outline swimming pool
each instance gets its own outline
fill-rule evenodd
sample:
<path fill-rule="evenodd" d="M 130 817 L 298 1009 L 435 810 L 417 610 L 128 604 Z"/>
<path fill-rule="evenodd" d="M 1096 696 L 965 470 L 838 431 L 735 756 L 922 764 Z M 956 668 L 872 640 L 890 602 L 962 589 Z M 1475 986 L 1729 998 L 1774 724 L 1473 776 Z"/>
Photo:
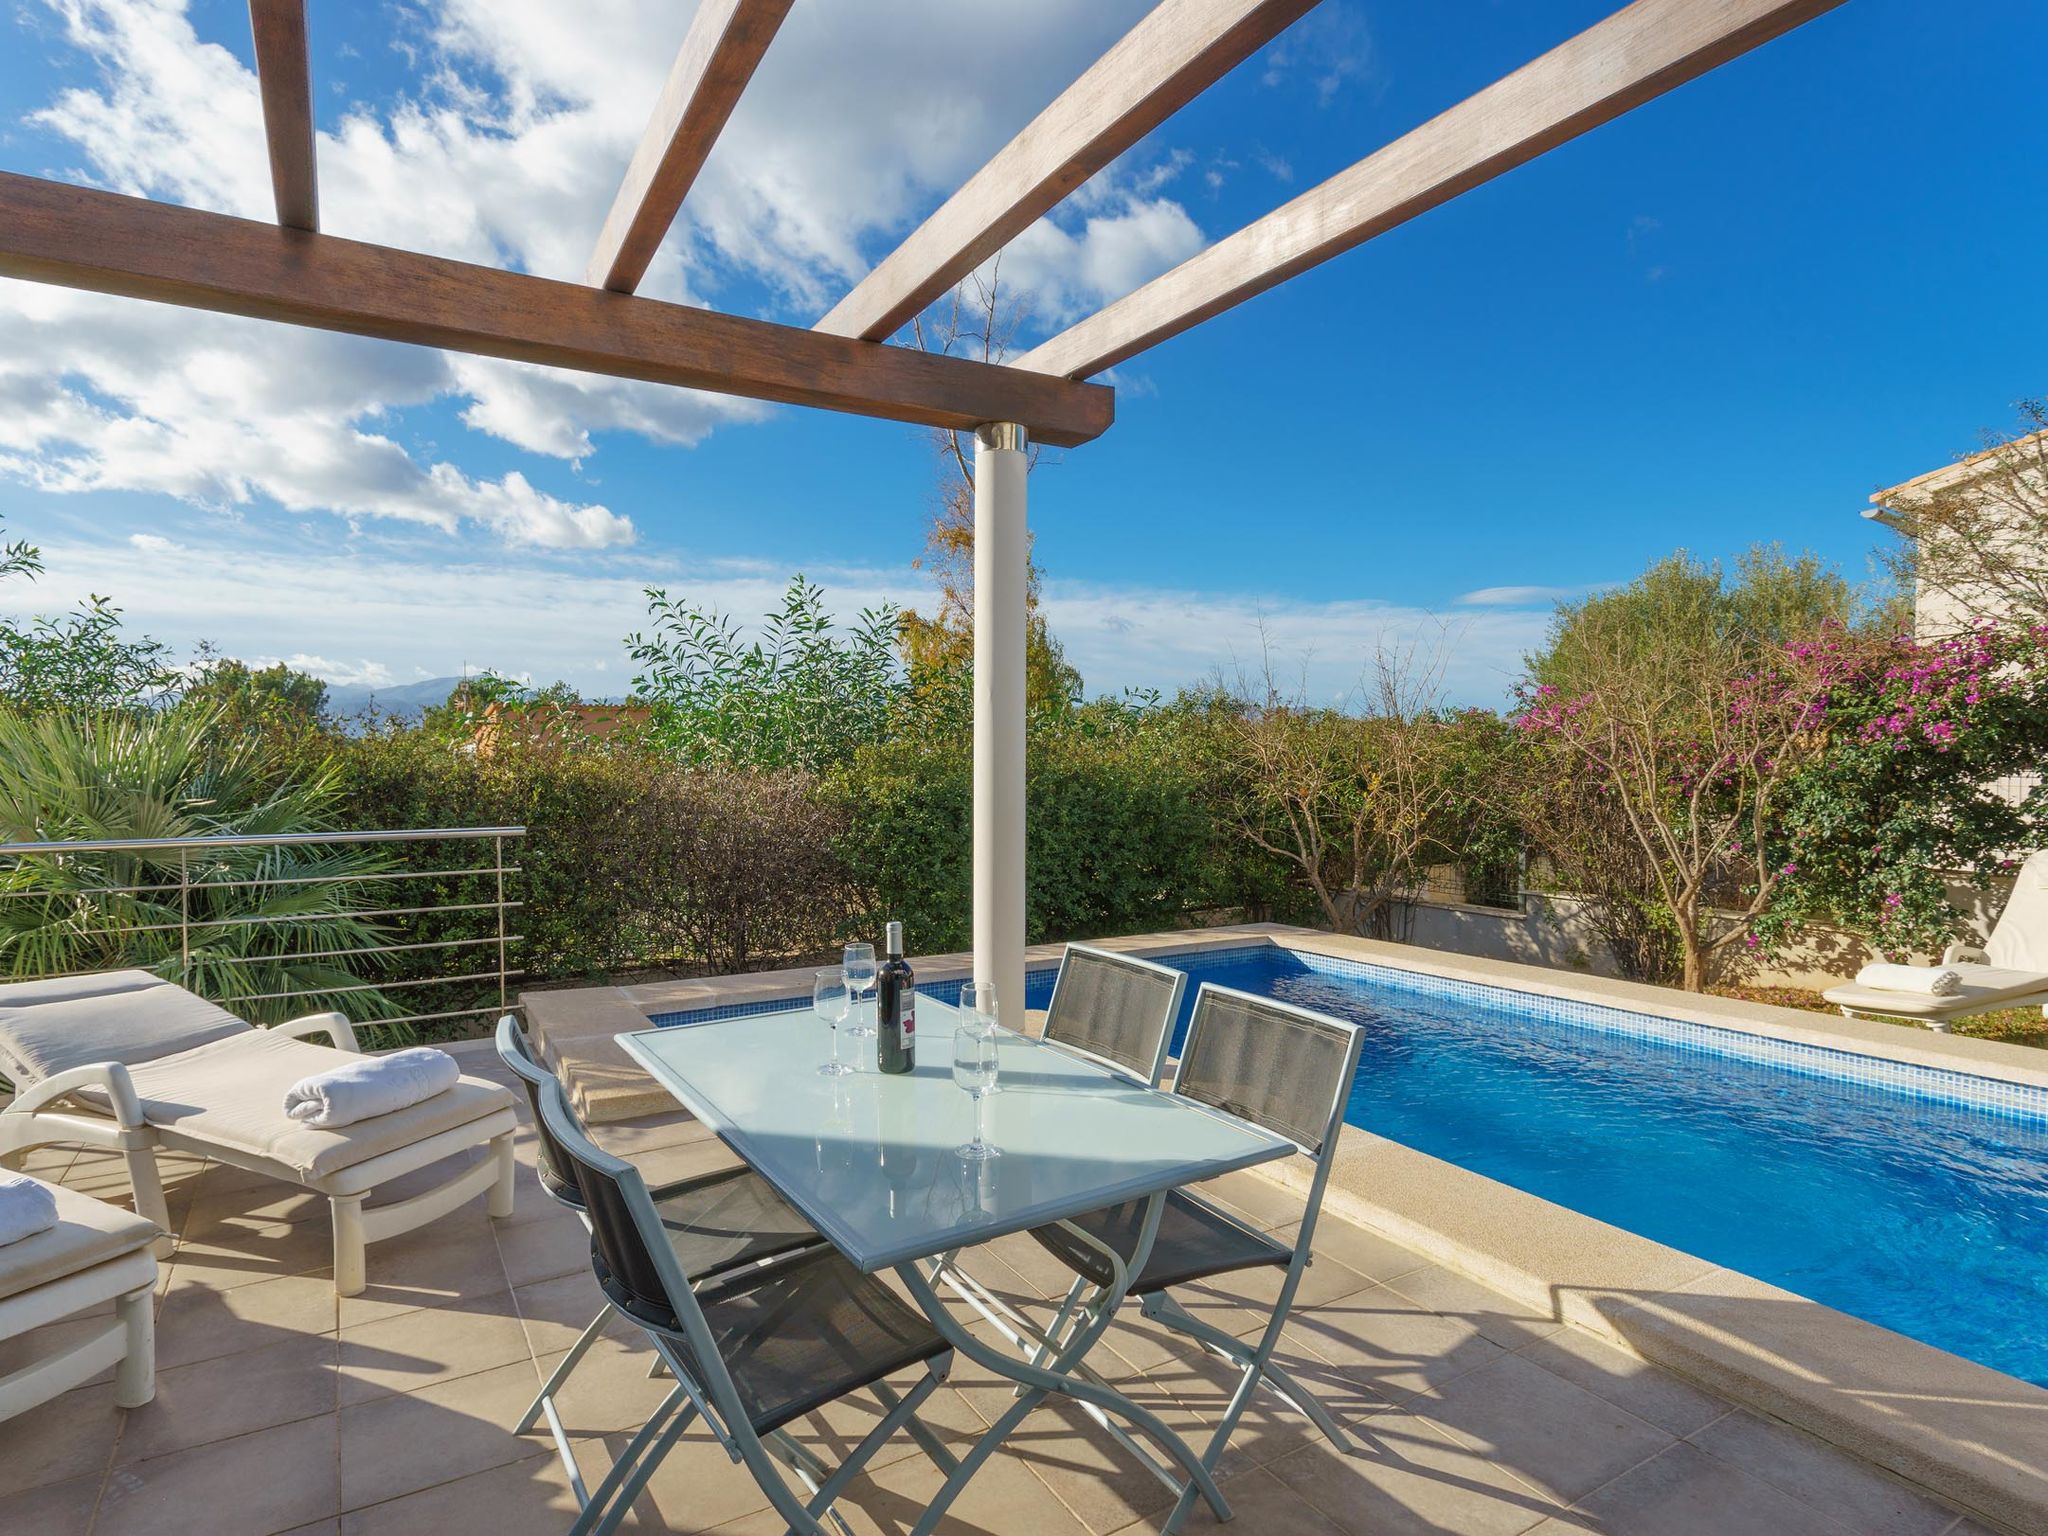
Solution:
<path fill-rule="evenodd" d="M 1461 1167 L 2037 1384 L 2048 1385 L 2048 1092 L 1604 1007 L 1263 946 L 1166 960 L 1192 977 L 1175 1046 L 1201 980 L 1294 1001 L 1363 1024 L 1367 1034 L 1346 1121 Z"/>

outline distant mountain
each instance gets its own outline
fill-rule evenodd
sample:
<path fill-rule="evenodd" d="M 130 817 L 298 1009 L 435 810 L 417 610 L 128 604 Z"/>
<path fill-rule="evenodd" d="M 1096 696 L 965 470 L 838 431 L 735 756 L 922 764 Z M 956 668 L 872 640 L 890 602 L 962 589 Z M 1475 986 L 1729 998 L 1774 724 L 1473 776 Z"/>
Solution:
<path fill-rule="evenodd" d="M 394 716 L 416 722 L 428 709 L 443 704 L 463 679 L 455 677 L 441 677 L 411 683 L 383 685 L 329 683 L 327 691 L 327 711 L 333 718 L 344 722 L 369 715 L 384 717 Z"/>

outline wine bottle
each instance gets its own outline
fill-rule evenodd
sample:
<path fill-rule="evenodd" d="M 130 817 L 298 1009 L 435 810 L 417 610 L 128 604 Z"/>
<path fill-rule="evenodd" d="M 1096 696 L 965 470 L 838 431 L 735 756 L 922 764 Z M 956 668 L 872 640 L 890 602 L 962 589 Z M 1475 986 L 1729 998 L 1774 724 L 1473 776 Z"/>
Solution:
<path fill-rule="evenodd" d="M 903 957 L 903 927 L 901 921 L 891 921 L 886 926 L 886 960 L 877 973 L 877 1059 L 880 1072 L 900 1075 L 914 1070 L 915 1036 L 915 979 L 913 969 Z"/>

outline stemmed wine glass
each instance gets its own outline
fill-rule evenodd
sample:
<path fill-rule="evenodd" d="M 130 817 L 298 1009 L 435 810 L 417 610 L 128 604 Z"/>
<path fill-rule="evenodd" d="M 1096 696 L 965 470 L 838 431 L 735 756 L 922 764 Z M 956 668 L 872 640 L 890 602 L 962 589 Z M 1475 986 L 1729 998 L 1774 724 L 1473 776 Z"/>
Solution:
<path fill-rule="evenodd" d="M 953 1072 L 956 1085 L 972 1097 L 974 1104 L 974 1139 L 954 1149 L 959 1157 L 970 1162 L 980 1162 L 1000 1156 L 1000 1150 L 988 1142 L 984 1128 L 986 1099 L 997 1086 L 1000 1033 L 995 1026 L 995 1003 L 992 985 L 981 983 L 962 988 L 962 1018 L 954 1031 Z"/>
<path fill-rule="evenodd" d="M 874 946 L 869 943 L 855 943 L 845 946 L 842 966 L 847 988 L 852 998 L 852 1023 L 847 1032 L 857 1039 L 874 1038 L 878 1032 L 873 1024 L 865 1022 L 859 1004 L 876 983 L 877 969 Z"/>
<path fill-rule="evenodd" d="M 839 1029 L 847 1018 L 851 1005 L 847 980 L 843 968 L 825 968 L 815 972 L 813 997 L 815 1011 L 828 1025 L 831 1031 L 832 1059 L 816 1068 L 819 1075 L 837 1077 L 849 1074 L 855 1069 L 840 1061 L 838 1051 Z"/>

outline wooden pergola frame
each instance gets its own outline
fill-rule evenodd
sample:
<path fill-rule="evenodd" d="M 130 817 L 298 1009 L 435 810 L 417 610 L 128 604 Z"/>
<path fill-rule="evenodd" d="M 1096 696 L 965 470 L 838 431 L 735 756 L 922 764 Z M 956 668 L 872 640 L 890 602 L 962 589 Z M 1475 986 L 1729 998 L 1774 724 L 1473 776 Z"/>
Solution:
<path fill-rule="evenodd" d="M 320 231 L 305 0 L 249 0 L 278 222 L 268 224 L 35 178 L 0 173 L 0 275 L 430 346 L 978 433 L 977 497 L 976 975 L 1021 1002 L 1023 970 L 1023 448 L 1028 439 L 1072 447 L 1099 437 L 1114 421 L 1114 393 L 1089 378 L 1831 10 L 1843 0 L 1639 0 L 1006 365 L 929 354 L 890 341 L 912 318 L 1154 128 L 1311 8 L 1316 0 L 1163 0 L 809 329 L 641 298 L 634 292 L 794 0 L 702 0 L 578 284 L 351 241 Z"/>

